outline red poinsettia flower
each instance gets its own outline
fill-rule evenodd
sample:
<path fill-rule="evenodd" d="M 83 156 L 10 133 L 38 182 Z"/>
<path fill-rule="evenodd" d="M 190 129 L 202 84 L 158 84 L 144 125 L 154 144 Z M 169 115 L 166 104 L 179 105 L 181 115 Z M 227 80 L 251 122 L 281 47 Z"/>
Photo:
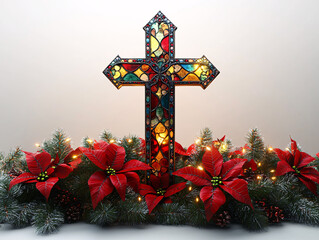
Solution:
<path fill-rule="evenodd" d="M 140 184 L 140 195 L 145 196 L 145 200 L 147 204 L 149 211 L 150 214 L 154 208 L 163 200 L 166 203 L 170 203 L 172 202 L 170 198 L 172 195 L 182 190 L 186 187 L 186 182 L 176 184 L 169 186 L 169 175 L 170 174 L 166 173 L 165 174 L 157 176 L 156 176 L 152 174 L 150 177 L 150 181 L 152 186 L 144 184 Z"/>
<path fill-rule="evenodd" d="M 307 167 L 308 164 L 315 160 L 315 158 L 304 152 L 300 152 L 297 147 L 297 143 L 291 138 L 291 152 L 282 150 L 277 148 L 274 150 L 280 160 L 277 164 L 276 175 L 279 176 L 289 173 L 294 173 L 305 186 L 312 192 L 317 196 L 317 189 L 315 183 L 319 183 L 319 172 L 313 167 Z"/>
<path fill-rule="evenodd" d="M 217 149 L 213 147 L 211 151 L 206 151 L 204 154 L 202 163 L 203 163 L 204 170 L 192 167 L 185 167 L 173 173 L 173 175 L 179 176 L 194 183 L 196 185 L 203 186 L 200 192 L 200 199 L 204 202 L 207 221 L 209 221 L 218 209 L 225 203 L 226 199 L 223 190 L 231 195 L 237 200 L 253 207 L 251 201 L 248 191 L 247 185 L 248 183 L 242 179 L 238 179 L 246 159 L 232 159 L 224 163 L 223 162 L 223 158 Z"/>
<path fill-rule="evenodd" d="M 23 173 L 11 180 L 9 187 L 10 189 L 15 185 L 22 182 L 27 183 L 36 183 L 36 187 L 47 200 L 53 187 L 58 181 L 59 179 L 66 178 L 72 171 L 75 166 L 74 162 L 77 163 L 79 158 L 79 152 L 77 148 L 76 150 L 72 151 L 63 159 L 63 163 L 60 162 L 58 155 L 53 160 L 50 154 L 44 151 L 35 153 L 25 152 L 27 165 L 30 172 Z"/>
<path fill-rule="evenodd" d="M 97 171 L 89 178 L 88 183 L 90 191 L 92 202 L 93 208 L 96 208 L 97 204 L 105 197 L 111 193 L 115 188 L 123 201 L 125 200 L 125 196 L 127 185 L 131 186 L 135 191 L 138 191 L 139 182 L 140 180 L 138 174 L 132 171 L 141 170 L 150 170 L 151 168 L 146 164 L 140 161 L 136 160 L 131 160 L 125 163 L 124 164 L 125 156 L 125 151 L 123 147 L 118 146 L 114 144 L 108 144 L 102 141 L 100 142 L 95 142 L 94 147 L 96 149 L 92 149 L 81 147 L 80 148 L 83 154 L 87 156 L 89 160 L 102 170 Z"/>
<path fill-rule="evenodd" d="M 316 155 L 319 159 L 319 153 L 318 153 Z"/>
<path fill-rule="evenodd" d="M 193 144 L 188 147 L 187 151 L 185 151 L 185 150 L 182 146 L 182 145 L 177 142 L 175 142 L 175 153 L 180 154 L 178 155 L 189 156 L 195 153 L 196 151 L 196 144 Z"/>
<path fill-rule="evenodd" d="M 250 161 L 246 161 L 242 168 L 241 176 L 245 177 L 251 173 L 256 171 L 257 170 L 257 166 L 256 162 L 252 159 Z"/>

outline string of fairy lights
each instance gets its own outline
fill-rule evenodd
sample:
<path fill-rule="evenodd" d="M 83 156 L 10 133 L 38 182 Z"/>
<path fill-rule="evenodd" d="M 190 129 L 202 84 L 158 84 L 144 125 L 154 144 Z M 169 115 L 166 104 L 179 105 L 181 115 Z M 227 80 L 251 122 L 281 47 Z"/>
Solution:
<path fill-rule="evenodd" d="M 219 145 L 220 152 L 224 152 L 228 150 L 228 145 L 226 141 L 224 141 Z M 275 169 L 271 169 L 270 171 L 271 175 L 272 173 L 271 180 L 276 181 L 276 177 L 275 174 L 276 170 Z M 193 142 L 197 145 L 200 146 L 202 142 L 202 138 L 198 138 Z M 94 141 L 93 139 L 89 138 L 85 140 L 89 145 L 93 145 Z M 259 182 L 263 179 L 263 175 L 261 174 L 257 174 L 256 178 Z M 109 143 L 117 143 L 115 142 L 121 143 L 121 141 L 116 141 L 115 139 L 111 139 L 110 138 Z M 275 150 L 270 146 L 266 148 L 264 149 L 267 149 L 269 153 Z M 204 168 L 199 164 L 196 168 L 204 172 Z M 204 147 L 207 151 L 211 151 L 212 150 L 211 146 L 204 146 Z M 195 196 L 195 201 L 197 204 L 200 200 L 199 196 Z M 126 138 L 127 143 L 131 143 L 134 141 L 130 138 Z M 244 155 L 247 151 L 247 150 L 244 146 L 241 151 Z M 144 199 L 139 195 L 137 199 L 139 203 L 140 202 Z M 188 190 L 190 193 L 193 189 L 194 188 L 190 185 L 188 188 Z M 41 146 L 39 143 L 35 143 L 36 148 L 41 148 Z M 67 138 L 66 137 L 65 142 L 69 143 L 71 140 L 71 138 Z M 256 164 L 260 168 L 262 165 L 261 161 Z M 79 156 L 73 154 L 72 158 L 75 159 Z M 291 149 L 287 148 L 285 150 L 289 151 Z M 190 166 L 192 165 L 187 165 Z"/>

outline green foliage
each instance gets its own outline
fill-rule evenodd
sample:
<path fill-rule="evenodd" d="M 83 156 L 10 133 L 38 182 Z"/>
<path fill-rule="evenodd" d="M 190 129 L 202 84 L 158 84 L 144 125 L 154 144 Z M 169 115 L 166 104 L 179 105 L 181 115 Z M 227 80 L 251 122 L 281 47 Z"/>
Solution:
<path fill-rule="evenodd" d="M 88 219 L 89 223 L 96 224 L 102 226 L 108 225 L 115 222 L 118 216 L 118 212 L 111 202 L 107 202 L 103 201 L 104 202 L 99 203 L 95 210 L 92 209 L 88 214 Z"/>
<path fill-rule="evenodd" d="M 265 213 L 261 210 L 257 208 L 253 209 L 247 205 L 241 203 L 236 201 L 232 201 L 229 208 L 229 209 L 233 210 L 231 212 L 232 219 L 237 222 L 241 223 L 246 229 L 254 231 L 260 231 L 265 229 L 268 225 L 268 219 Z"/>
<path fill-rule="evenodd" d="M 145 201 L 138 201 L 138 195 L 134 191 L 129 189 L 125 201 L 119 201 L 116 207 L 118 211 L 118 221 L 124 224 L 135 225 L 146 223 L 148 219 L 148 209 Z"/>
<path fill-rule="evenodd" d="M 59 157 L 60 161 L 64 161 L 63 160 L 71 150 L 70 141 L 70 140 L 63 131 L 59 129 L 54 132 L 52 138 L 43 142 L 43 149 L 48 152 L 51 156 L 53 158 L 55 158 L 57 156 Z"/>
<path fill-rule="evenodd" d="M 39 204 L 32 218 L 32 225 L 36 228 L 36 232 L 39 234 L 48 234 L 57 231 L 58 227 L 64 223 L 64 217 L 63 213 L 58 210 L 53 208 L 46 204 Z"/>
<path fill-rule="evenodd" d="M 125 156 L 125 162 L 126 162 L 133 159 L 139 160 L 143 160 L 143 159 L 139 153 L 142 151 L 141 147 L 141 143 L 140 139 L 136 136 L 133 136 L 131 135 L 127 137 L 125 136 L 121 141 L 120 146 L 124 147 L 126 155 Z"/>
<path fill-rule="evenodd" d="M 161 202 L 149 216 L 146 201 L 139 201 L 139 195 L 128 188 L 125 201 L 121 200 L 116 190 L 109 195 L 93 210 L 88 184 L 88 180 L 93 173 L 100 169 L 91 162 L 86 156 L 82 156 L 82 162 L 67 178 L 59 180 L 58 186 L 62 189 L 67 190 L 80 201 L 84 211 L 83 220 L 90 223 L 99 225 L 122 224 L 134 225 L 144 223 L 154 223 L 172 225 L 187 224 L 197 226 L 210 226 L 213 222 L 206 222 L 204 202 L 194 200 L 199 197 L 200 187 L 196 187 L 189 182 L 184 190 L 170 197 L 174 203 L 170 204 Z M 314 225 L 319 225 L 319 200 L 293 175 L 288 174 L 273 181 L 271 179 L 274 175 L 274 170 L 279 159 L 272 150 L 264 148 L 262 137 L 257 129 L 252 129 L 247 138 L 248 144 L 251 149 L 243 156 L 238 157 L 253 159 L 260 163 L 256 174 L 263 176 L 261 180 L 254 179 L 249 181 L 248 187 L 251 198 L 254 205 L 254 209 L 233 199 L 227 197 L 227 202 L 219 209 L 228 211 L 232 217 L 232 221 L 240 223 L 247 229 L 257 231 L 267 228 L 268 224 L 268 219 L 265 212 L 255 202 L 264 201 L 283 210 L 286 221 L 291 221 Z M 0 223 L 8 223 L 17 228 L 27 226 L 31 224 L 36 227 L 38 233 L 42 234 L 54 232 L 65 221 L 64 210 L 55 205 L 53 193 L 57 189 L 53 189 L 48 202 L 35 187 L 33 183 L 18 184 L 9 191 L 10 176 L 14 176 L 27 169 L 24 153 L 18 148 L 6 156 L 0 153 L 0 167 L 2 175 L 0 173 Z M 175 168 L 177 169 L 190 165 L 197 167 L 201 162 L 207 146 L 211 146 L 213 141 L 211 129 L 206 128 L 201 131 L 200 139 L 197 143 L 195 155 L 187 156 L 177 156 Z M 115 142 L 124 147 L 126 154 L 125 162 L 134 159 L 145 161 L 140 152 L 142 152 L 140 139 L 133 135 L 126 136 L 118 141 L 110 132 L 104 131 L 101 135 L 101 139 L 107 142 Z M 53 134 L 52 139 L 43 142 L 43 150 L 48 151 L 52 157 L 58 155 L 61 160 L 71 151 L 70 141 L 62 131 L 58 130 Z M 229 153 L 232 148 L 231 140 L 227 140 L 218 146 L 225 162 L 229 160 Z M 83 141 L 83 147 L 93 148 L 94 141 L 86 137 Z M 175 183 L 184 182 L 183 178 L 175 177 Z M 318 159 L 311 164 L 314 168 L 319 166 Z M 140 180 L 144 179 L 144 172 L 139 171 Z"/>
<path fill-rule="evenodd" d="M 26 163 L 24 158 L 24 154 L 19 147 L 12 151 L 5 157 L 3 154 L 0 154 L 0 173 L 7 173 L 11 172 L 13 173 L 17 173 L 22 170 L 25 170 L 26 168 Z"/>
<path fill-rule="evenodd" d="M 248 152 L 247 155 L 249 159 L 253 159 L 257 162 L 259 162 L 263 156 L 264 154 L 264 145 L 263 140 L 260 134 L 258 129 L 251 129 L 247 137 L 247 141 L 250 148 L 247 152 Z"/>
<path fill-rule="evenodd" d="M 111 132 L 104 130 L 100 136 L 101 139 L 109 143 L 110 143 L 111 139 L 112 140 L 116 141 L 118 139 L 114 136 L 113 136 Z"/>
<path fill-rule="evenodd" d="M 178 225 L 185 224 L 186 222 L 186 214 L 187 210 L 185 205 L 180 205 L 177 203 L 172 203 L 168 204 L 162 204 L 156 207 L 154 211 L 155 217 L 155 222 L 160 224 L 169 225 Z"/>

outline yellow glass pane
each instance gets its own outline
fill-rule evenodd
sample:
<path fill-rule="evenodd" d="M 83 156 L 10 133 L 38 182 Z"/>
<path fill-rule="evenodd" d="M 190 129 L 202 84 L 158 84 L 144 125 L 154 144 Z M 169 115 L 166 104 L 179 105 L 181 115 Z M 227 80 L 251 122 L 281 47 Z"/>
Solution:
<path fill-rule="evenodd" d="M 127 72 L 122 66 L 120 70 L 121 76 L 122 77 L 124 77 L 127 73 Z"/>
<path fill-rule="evenodd" d="M 157 50 L 159 46 L 159 42 L 157 41 L 155 37 L 151 36 L 150 41 L 151 52 L 153 52 Z"/>
<path fill-rule="evenodd" d="M 194 72 L 199 78 L 201 75 L 201 74 L 203 71 L 201 67 L 200 67 Z"/>
<path fill-rule="evenodd" d="M 187 75 L 183 80 L 184 81 L 200 81 L 200 80 L 195 74 L 191 73 Z"/>
<path fill-rule="evenodd" d="M 144 72 L 140 69 L 139 68 L 133 73 L 140 78 L 140 77 Z"/>

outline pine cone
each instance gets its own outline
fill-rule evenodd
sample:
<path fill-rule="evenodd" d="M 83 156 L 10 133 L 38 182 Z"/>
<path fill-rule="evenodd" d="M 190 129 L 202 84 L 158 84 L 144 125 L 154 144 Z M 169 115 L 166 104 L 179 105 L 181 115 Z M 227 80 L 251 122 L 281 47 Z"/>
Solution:
<path fill-rule="evenodd" d="M 268 222 L 271 223 L 277 223 L 281 222 L 284 218 L 283 210 L 276 206 L 270 205 L 267 204 L 265 199 L 264 199 L 260 201 L 256 201 L 256 203 L 259 207 L 265 211 L 268 218 Z"/>
<path fill-rule="evenodd" d="M 71 203 L 72 196 L 71 195 L 69 191 L 60 189 L 62 190 L 60 190 L 57 191 L 53 199 L 54 203 L 55 204 L 64 209 L 68 207 Z"/>
<path fill-rule="evenodd" d="M 231 217 L 232 216 L 230 216 L 228 211 L 222 211 L 221 213 L 217 214 L 214 215 L 212 220 L 215 224 L 216 225 L 220 227 L 224 227 L 228 225 L 230 223 Z"/>
<path fill-rule="evenodd" d="M 65 221 L 68 223 L 72 223 L 80 221 L 82 216 L 82 211 L 81 204 L 79 203 L 76 205 L 71 206 L 66 210 L 65 215 Z"/>
<path fill-rule="evenodd" d="M 284 218 L 283 210 L 282 210 L 278 207 L 274 206 L 270 206 L 267 211 L 266 211 L 269 222 L 273 223 L 277 223 L 281 222 Z"/>
<path fill-rule="evenodd" d="M 79 221 L 81 219 L 83 211 L 82 209 L 81 202 L 68 191 L 66 190 L 62 190 L 62 189 L 57 191 L 54 198 L 53 197 L 54 204 L 58 205 L 63 210 L 65 217 L 65 222 L 67 223 L 71 223 Z"/>

